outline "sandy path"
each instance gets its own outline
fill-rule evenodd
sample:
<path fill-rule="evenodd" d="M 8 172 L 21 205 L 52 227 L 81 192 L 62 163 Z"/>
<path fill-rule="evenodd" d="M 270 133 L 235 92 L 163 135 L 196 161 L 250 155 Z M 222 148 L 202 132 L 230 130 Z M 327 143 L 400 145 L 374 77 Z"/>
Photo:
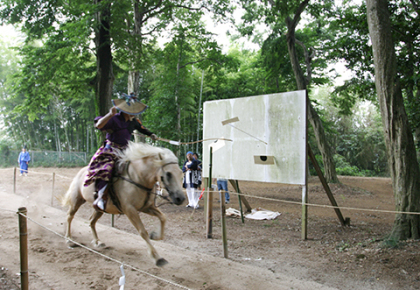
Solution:
<path fill-rule="evenodd" d="M 296 277 L 273 273 L 269 270 L 238 263 L 228 259 L 214 257 L 199 252 L 195 252 L 162 242 L 152 241 L 161 256 L 168 260 L 169 264 L 162 268 L 156 267 L 147 253 L 146 244 L 140 237 L 98 223 L 98 234 L 108 246 L 98 250 L 102 254 L 130 265 L 142 271 L 158 276 L 161 280 L 137 271 L 125 268 L 126 278 L 126 289 L 183 289 L 177 285 L 192 289 L 334 289 L 312 281 L 306 281 L 305 277 Z M 121 274 L 118 263 L 109 260 L 80 247 L 71 249 L 66 246 L 62 238 L 28 221 L 30 284 L 30 289 L 59 289 L 63 290 L 84 289 L 119 289 L 118 281 Z M 64 229 L 65 212 L 10 193 L 0 192 L 0 209 L 8 209 L 0 212 L 2 226 L 0 230 L 0 257 L 1 265 L 6 265 L 11 273 L 19 273 L 18 222 L 16 211 L 20 206 L 26 206 L 30 218 L 58 233 L 62 234 Z M 91 235 L 87 220 L 81 219 L 76 217 L 73 224 L 73 236 L 75 240 L 90 247 Z"/>

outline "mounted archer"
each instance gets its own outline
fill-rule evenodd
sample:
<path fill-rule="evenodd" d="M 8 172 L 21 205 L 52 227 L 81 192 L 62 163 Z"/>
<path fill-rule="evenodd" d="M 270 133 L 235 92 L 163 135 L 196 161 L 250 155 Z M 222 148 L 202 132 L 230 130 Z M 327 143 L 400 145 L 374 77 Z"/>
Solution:
<path fill-rule="evenodd" d="M 116 152 L 125 149 L 131 139 L 133 131 L 136 130 L 145 135 L 150 136 L 152 140 L 157 140 L 158 137 L 143 126 L 140 120 L 135 117 L 140 114 L 148 107 L 139 101 L 134 93 L 129 94 L 122 94 L 120 98 L 112 100 L 113 106 L 107 115 L 96 117 L 94 121 L 97 129 L 107 132 L 106 139 L 101 147 L 97 151 L 92 158 L 88 167 L 88 172 L 84 181 L 85 188 L 93 183 L 95 184 L 95 200 L 93 204 L 96 210 L 105 211 L 107 199 L 108 184 L 112 179 L 113 168 L 118 159 Z M 119 108 L 119 113 L 116 112 Z"/>

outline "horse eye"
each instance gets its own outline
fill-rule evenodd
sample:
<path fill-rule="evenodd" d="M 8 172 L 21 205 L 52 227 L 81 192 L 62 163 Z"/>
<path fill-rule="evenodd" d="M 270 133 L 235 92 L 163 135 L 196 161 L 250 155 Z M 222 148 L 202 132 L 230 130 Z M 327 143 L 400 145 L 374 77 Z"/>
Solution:
<path fill-rule="evenodd" d="M 169 172 L 166 173 L 166 178 L 168 181 L 171 180 L 172 176 L 173 175 Z"/>

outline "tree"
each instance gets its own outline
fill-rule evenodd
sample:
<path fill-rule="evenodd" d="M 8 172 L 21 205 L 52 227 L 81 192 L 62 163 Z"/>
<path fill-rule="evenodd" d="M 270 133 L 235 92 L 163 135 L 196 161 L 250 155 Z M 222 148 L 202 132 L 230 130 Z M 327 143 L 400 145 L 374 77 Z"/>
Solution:
<path fill-rule="evenodd" d="M 380 106 L 385 135 L 388 157 L 388 162 L 390 169 L 394 194 L 396 210 L 402 212 L 420 212 L 420 190 L 419 165 L 417 161 L 413 137 L 410 128 L 404 105 L 400 81 L 398 74 L 396 57 L 388 4 L 387 0 L 367 0 L 367 16 L 372 44 L 375 68 L 375 79 L 376 89 Z M 409 238 L 420 239 L 420 215 L 396 214 L 390 238 L 394 240 L 403 240 Z"/>
<path fill-rule="evenodd" d="M 325 46 L 329 60 L 335 61 L 339 60 L 345 63 L 347 69 L 352 71 L 353 78 L 347 81 L 341 86 L 337 87 L 333 96 L 338 106 L 344 111 L 349 111 L 358 99 L 374 101 L 377 105 L 374 77 L 373 52 L 369 35 L 366 12 L 366 3 L 358 1 L 346 1 L 329 15 L 330 28 L 337 36 L 326 41 Z M 420 84 L 417 80 L 420 72 L 420 47 L 417 41 L 420 37 L 419 14 L 416 10 L 415 2 L 407 0 L 390 0 L 388 6 L 390 11 L 391 31 L 394 40 L 397 63 L 397 73 L 400 77 L 400 83 L 411 128 L 416 140 L 420 140 Z M 418 142 L 417 149 L 420 149 L 420 142 Z"/>
<path fill-rule="evenodd" d="M 150 115 L 154 115 L 155 120 L 159 119 L 158 123 L 150 127 L 163 136 L 177 140 L 183 140 L 191 138 L 195 131 L 196 126 L 191 125 L 195 122 L 199 103 L 200 82 L 197 72 L 197 68 L 201 72 L 212 67 L 213 69 L 221 66 L 225 59 L 211 33 L 207 32 L 202 22 L 198 13 L 192 14 L 187 10 L 177 10 L 177 20 L 173 22 L 174 26 L 170 31 L 172 38 L 170 42 L 166 44 L 164 49 L 159 51 L 156 55 L 156 77 L 153 83 L 153 95 L 151 101 Z M 147 116 L 145 120 L 150 120 Z"/>
<path fill-rule="evenodd" d="M 259 21 L 264 18 L 266 25 L 270 27 L 274 32 L 278 31 L 285 35 L 285 39 L 292 69 L 298 90 L 308 90 L 312 80 L 312 61 L 315 55 L 313 47 L 307 48 L 304 42 L 300 41 L 296 36 L 296 30 L 303 13 L 309 4 L 309 0 L 299 1 L 264 0 L 260 6 L 255 1 L 243 0 L 241 2 L 246 12 L 243 18 L 246 22 L 253 23 L 251 22 Z M 308 110 L 308 118 L 314 130 L 319 150 L 323 159 L 325 176 L 328 182 L 338 182 L 333 157 L 333 153 L 328 143 L 321 120 L 318 115 L 309 98 L 307 96 Z M 329 0 L 324 2 L 325 7 L 318 5 L 309 6 L 309 12 L 314 14 L 317 18 L 321 18 L 323 8 L 327 8 L 331 5 Z M 244 35 L 251 34 L 253 30 L 252 26 L 241 27 L 241 30 Z M 304 73 L 302 68 L 306 68 L 306 76 Z M 286 29 L 282 27 L 284 24 Z"/>

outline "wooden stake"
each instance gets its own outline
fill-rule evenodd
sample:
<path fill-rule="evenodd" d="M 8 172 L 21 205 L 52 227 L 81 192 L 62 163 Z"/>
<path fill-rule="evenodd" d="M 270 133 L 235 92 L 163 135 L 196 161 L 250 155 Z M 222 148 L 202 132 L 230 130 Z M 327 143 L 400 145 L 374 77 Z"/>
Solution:
<path fill-rule="evenodd" d="M 209 170 L 209 175 L 207 191 L 207 215 L 206 224 L 207 238 L 212 238 L 212 219 L 213 199 L 213 189 L 209 189 L 211 188 L 212 174 L 212 165 L 213 149 L 214 148 L 210 147 Z"/>
<path fill-rule="evenodd" d="M 228 258 L 227 235 L 226 224 L 226 216 L 225 211 L 226 213 L 225 200 L 225 193 L 220 191 L 221 208 L 222 234 L 223 246 L 224 258 Z"/>
<path fill-rule="evenodd" d="M 51 202 L 51 206 L 53 206 L 54 193 L 55 181 L 55 172 L 53 172 L 52 181 L 52 187 Z"/>
<path fill-rule="evenodd" d="M 26 219 L 27 209 L 24 207 L 22 207 L 18 209 L 19 228 L 20 250 L 21 273 L 20 271 L 21 279 L 21 289 L 24 290 L 28 290 L 28 283 L 29 285 L 28 276 L 28 248 L 27 225 L 27 217 Z"/>
<path fill-rule="evenodd" d="M 14 168 L 14 176 L 13 189 L 13 193 L 16 193 L 16 172 L 17 170 L 15 166 Z"/>
<path fill-rule="evenodd" d="M 239 185 L 237 180 L 229 180 L 229 181 L 234 188 L 235 190 L 238 194 L 238 198 L 243 202 L 247 209 L 247 212 L 251 213 L 252 211 L 252 209 L 250 205 L 245 197 L 246 196 L 241 196 L 240 193 Z"/>
<path fill-rule="evenodd" d="M 309 144 L 307 145 L 308 149 L 308 154 L 312 162 L 320 180 L 324 188 L 331 203 L 334 207 L 338 207 L 338 206 L 326 180 L 325 179 L 313 152 Z M 334 208 L 334 209 L 339 220 L 342 226 L 348 225 L 349 227 L 350 223 L 350 218 L 346 218 L 346 220 L 344 220 L 343 216 L 339 208 Z"/>

